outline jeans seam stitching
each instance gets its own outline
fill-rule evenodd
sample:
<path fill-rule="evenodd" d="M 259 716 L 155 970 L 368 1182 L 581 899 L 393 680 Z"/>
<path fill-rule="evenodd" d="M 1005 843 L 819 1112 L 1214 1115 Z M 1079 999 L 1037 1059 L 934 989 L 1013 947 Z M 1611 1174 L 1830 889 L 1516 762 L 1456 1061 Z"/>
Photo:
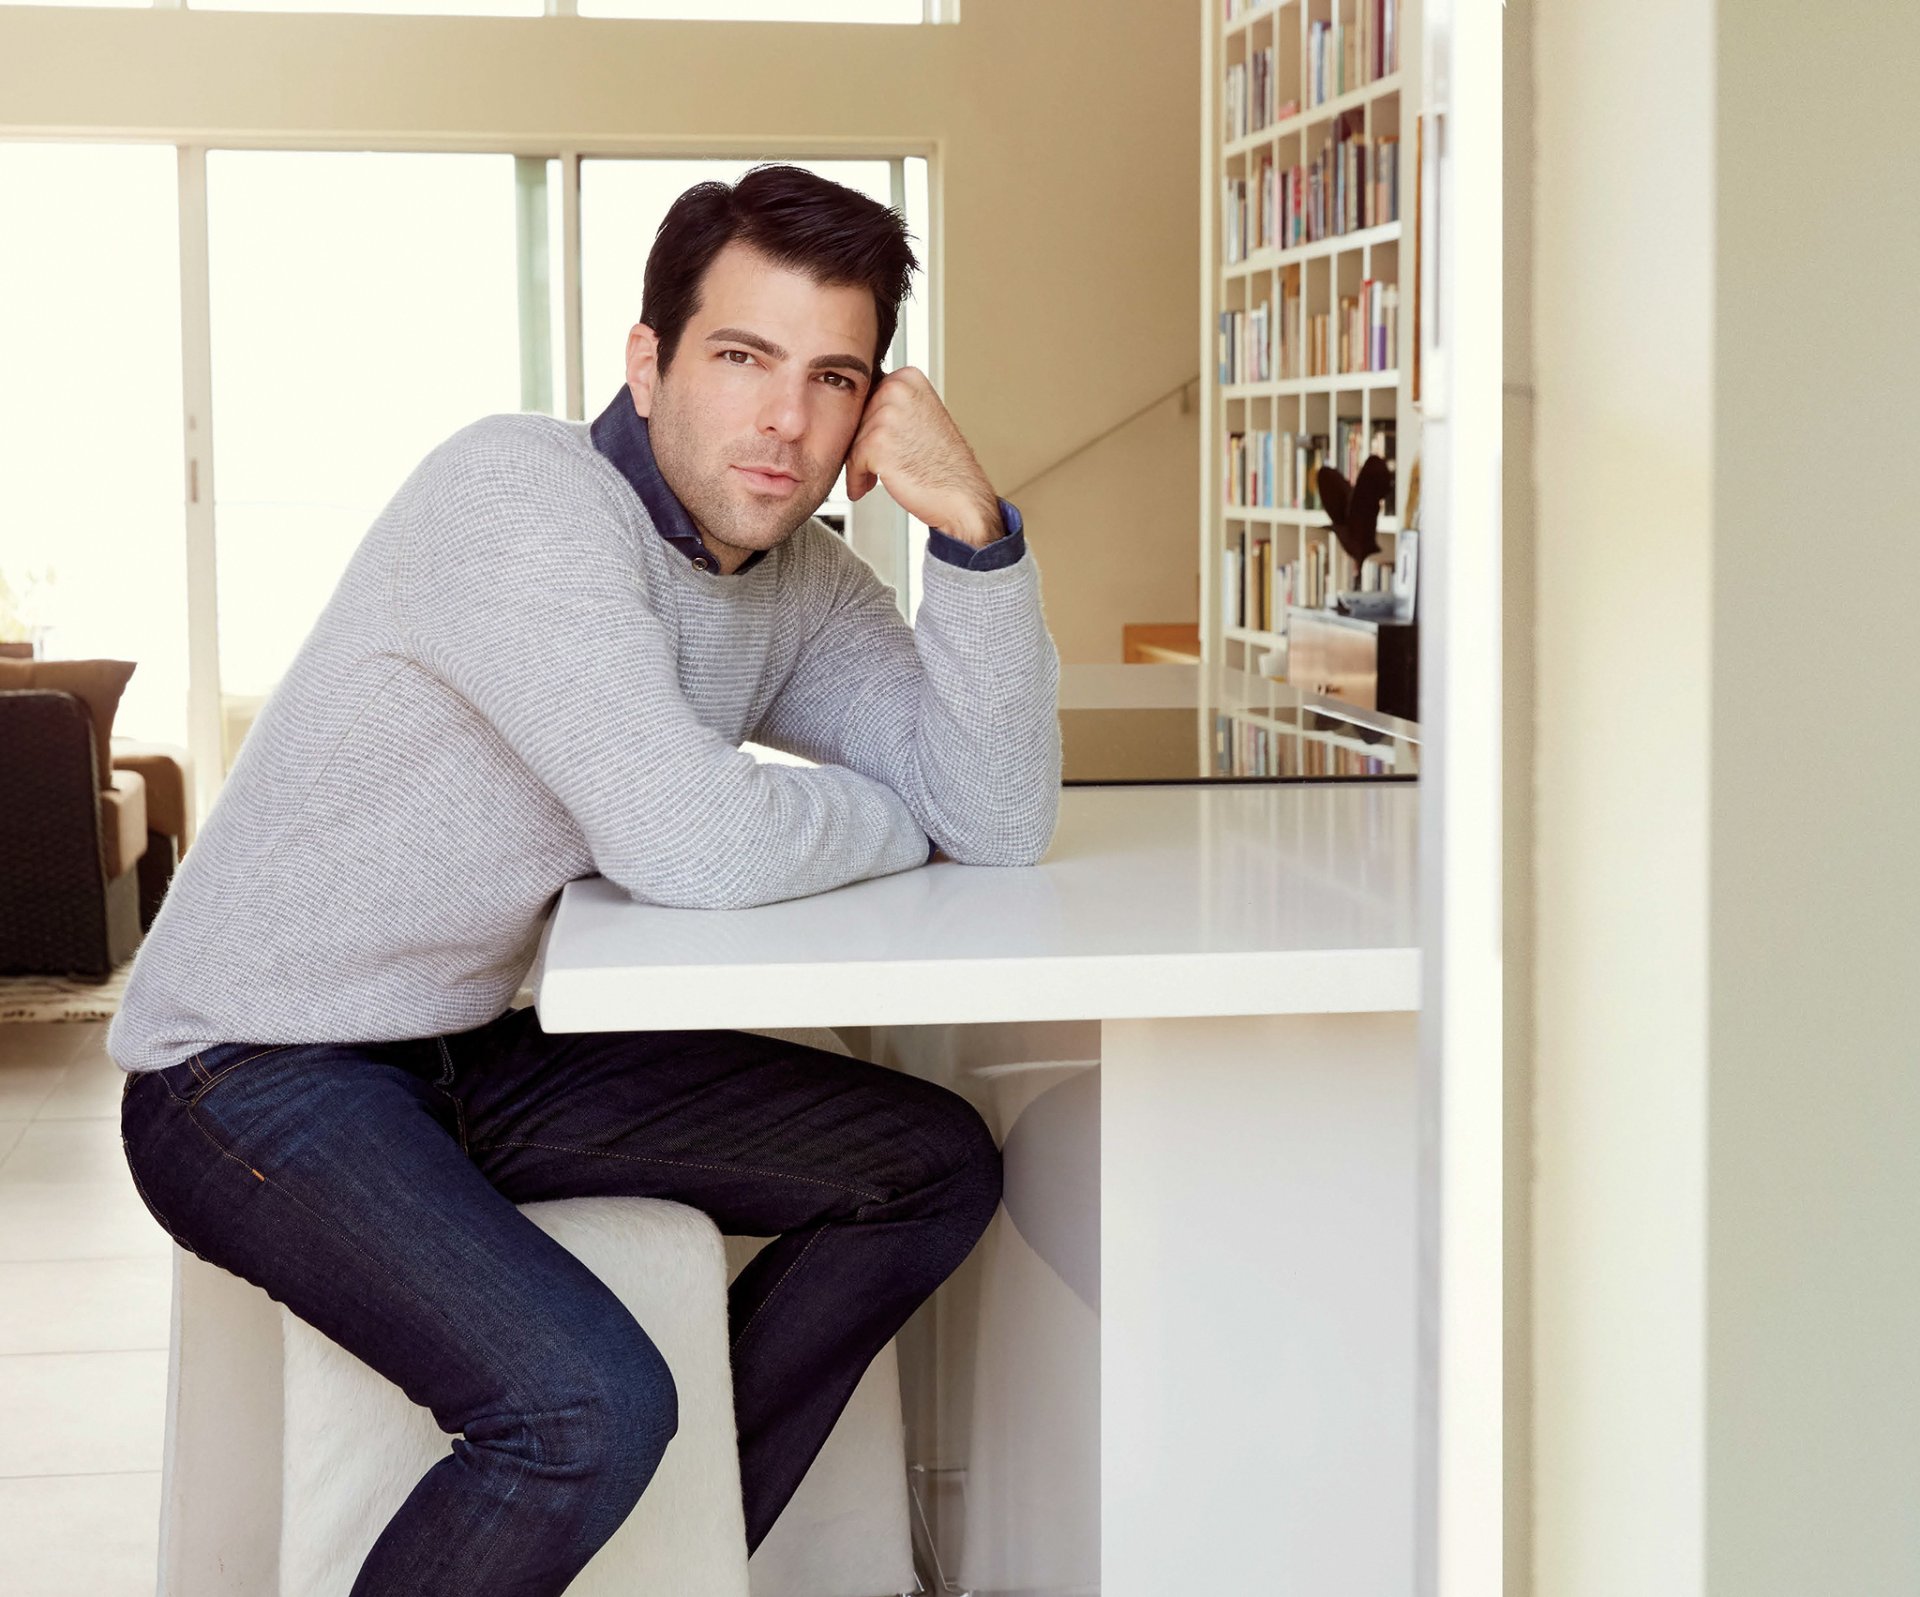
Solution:
<path fill-rule="evenodd" d="M 472 1151 L 477 1153 L 499 1149 L 522 1147 L 579 1155 L 643 1162 L 663 1163 L 683 1167 L 751 1174 L 827 1187 L 854 1194 L 875 1202 L 886 1202 L 886 1194 L 822 1178 L 764 1169 L 728 1161 L 698 1161 L 667 1156 L 631 1154 L 617 1151 L 515 1139 L 477 1145 Z"/>
<path fill-rule="evenodd" d="M 267 1179 L 264 1174 L 219 1142 L 192 1110 L 199 1100 L 199 1094 L 187 1107 L 187 1119 L 223 1158 L 230 1160 L 264 1184 Z"/>
<path fill-rule="evenodd" d="M 324 1231 L 365 1262 L 374 1276 L 398 1288 L 403 1296 L 421 1304 L 456 1337 L 466 1337 L 470 1329 L 456 1322 L 443 1305 L 419 1293 L 408 1281 L 396 1275 L 332 1218 L 308 1203 L 284 1180 L 273 1181 L 222 1144 L 188 1104 L 184 1116 L 223 1159 L 230 1160 L 298 1206 Z M 506 1494 L 510 1499 L 539 1458 L 518 1470 Z M 205 1259 L 209 1257 L 168 1227 L 168 1234 L 183 1249 Z M 488 1356 L 498 1358 L 498 1351 L 489 1347 Z M 536 1456 L 540 1451 L 537 1439 L 532 1440 Z M 145 1196 L 135 1175 L 135 1186 Z"/>
<path fill-rule="evenodd" d="M 744 1342 L 749 1332 L 786 1281 L 804 1260 L 827 1227 L 823 1224 L 809 1239 L 799 1254 L 770 1288 L 760 1304 L 731 1343 L 730 1352 L 738 1349 Z"/>
<path fill-rule="evenodd" d="M 436 1037 L 436 1042 L 443 1064 L 441 1078 L 434 1083 L 435 1089 L 452 1104 L 455 1116 L 457 1139 L 463 1153 L 471 1154 L 463 1104 L 452 1088 L 455 1069 L 450 1049 L 444 1037 Z"/>

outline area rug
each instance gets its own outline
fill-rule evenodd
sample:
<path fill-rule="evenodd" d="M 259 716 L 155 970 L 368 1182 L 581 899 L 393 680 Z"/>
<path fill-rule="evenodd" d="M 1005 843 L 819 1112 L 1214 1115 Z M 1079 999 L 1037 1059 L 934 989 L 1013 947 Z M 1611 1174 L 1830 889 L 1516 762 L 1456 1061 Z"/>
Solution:
<path fill-rule="evenodd" d="M 104 979 L 50 975 L 0 976 L 0 1024 L 15 1022 L 71 1021 L 80 1022 L 111 1020 L 117 1012 L 133 961 L 132 955 Z"/>

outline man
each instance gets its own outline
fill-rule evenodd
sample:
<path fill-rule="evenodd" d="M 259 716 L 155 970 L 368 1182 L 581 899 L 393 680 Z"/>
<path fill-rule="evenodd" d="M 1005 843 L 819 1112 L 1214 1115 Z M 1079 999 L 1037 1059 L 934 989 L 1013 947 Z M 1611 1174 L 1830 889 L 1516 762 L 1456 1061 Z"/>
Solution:
<path fill-rule="evenodd" d="M 623 389 L 590 427 L 537 416 L 486 417 L 429 453 L 378 518 L 249 737 L 139 956 L 107 1047 L 127 1072 L 122 1140 L 144 1203 L 180 1244 L 257 1284 L 396 1383 L 459 1437 L 387 1524 L 353 1594 L 559 1594 L 639 1499 L 677 1425 L 673 1381 L 651 1340 L 606 1288 L 514 1207 L 531 1200 L 607 1192 L 663 1196 L 701 1207 L 728 1233 L 774 1237 L 731 1287 L 732 1352 L 748 1546 L 766 1536 L 874 1355 L 970 1250 L 998 1203 L 999 1152 L 977 1112 L 946 1088 L 833 1054 L 734 1032 L 544 1034 L 532 1010 L 509 1008 L 558 889 L 596 871 L 648 903 L 727 909 L 793 897 L 928 861 L 1029 865 L 1048 847 L 1058 806 L 1057 662 L 1017 509 L 999 499 L 923 374 L 879 371 L 915 261 L 895 212 L 801 170 L 774 165 L 681 195 L 651 249 Z M 855 499 L 878 483 L 933 530 L 917 627 L 846 544 L 811 517 L 844 464 Z M 804 755 L 814 767 L 755 762 L 743 739 Z"/>

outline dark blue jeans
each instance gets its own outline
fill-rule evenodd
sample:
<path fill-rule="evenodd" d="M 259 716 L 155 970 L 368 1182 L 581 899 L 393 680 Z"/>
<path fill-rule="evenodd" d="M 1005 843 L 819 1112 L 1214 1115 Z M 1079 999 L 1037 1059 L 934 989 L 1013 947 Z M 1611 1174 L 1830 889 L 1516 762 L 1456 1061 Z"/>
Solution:
<path fill-rule="evenodd" d="M 873 1357 L 974 1246 L 1000 1198 L 1000 1154 L 981 1116 L 957 1093 L 907 1074 L 785 1042 L 729 1031 L 546 1034 L 526 1008 L 454 1036 L 369 1044 L 218 1045 L 166 1070 L 131 1075 L 123 1091 L 122 1135 L 143 1202 L 181 1246 L 255 1284 L 395 1383 L 458 1438 L 389 1521 L 363 1566 L 350 1597 L 543 1597 L 560 1593 L 639 1501 L 678 1425 L 673 1380 L 647 1332 L 591 1272 L 516 1210 L 520 1202 L 622 1193 L 678 1200 L 707 1212 L 725 1234 L 776 1236 L 734 1280 L 729 1297 L 731 1352 L 748 1548 L 757 1547 L 803 1477 Z"/>

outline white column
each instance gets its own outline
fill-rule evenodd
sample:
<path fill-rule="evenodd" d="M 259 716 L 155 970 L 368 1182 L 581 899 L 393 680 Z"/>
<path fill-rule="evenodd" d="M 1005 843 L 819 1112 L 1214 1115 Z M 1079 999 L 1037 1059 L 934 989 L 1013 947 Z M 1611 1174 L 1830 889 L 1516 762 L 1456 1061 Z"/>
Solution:
<path fill-rule="evenodd" d="M 1189 1597 L 1198 1592 L 1342 1593 L 1342 1597 L 1408 1597 L 1414 1582 L 1416 1283 L 1415 1017 L 1407 1013 L 1105 1022 L 1101 1042 L 1102 1597 Z"/>

